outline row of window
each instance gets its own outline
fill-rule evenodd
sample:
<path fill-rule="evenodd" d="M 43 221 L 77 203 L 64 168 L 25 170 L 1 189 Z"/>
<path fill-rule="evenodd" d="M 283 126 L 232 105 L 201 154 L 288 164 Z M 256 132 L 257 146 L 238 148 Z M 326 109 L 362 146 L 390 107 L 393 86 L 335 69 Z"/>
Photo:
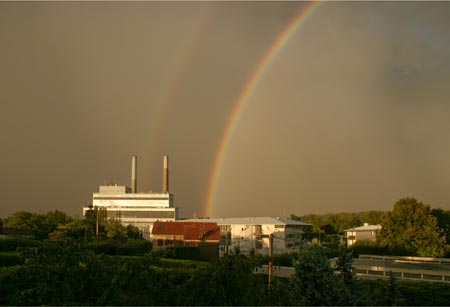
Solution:
<path fill-rule="evenodd" d="M 185 246 L 195 246 L 195 243 L 193 242 L 176 241 L 169 239 L 158 239 L 157 242 L 157 246 L 172 246 L 177 245 L 178 247 L 180 243 L 182 245 Z"/>
<path fill-rule="evenodd" d="M 155 219 L 160 218 L 175 218 L 175 211 L 143 211 L 145 210 L 139 211 L 138 211 L 116 210 L 108 210 L 107 212 L 108 218 L 114 218 L 118 219 L 123 218 L 151 218 Z"/>

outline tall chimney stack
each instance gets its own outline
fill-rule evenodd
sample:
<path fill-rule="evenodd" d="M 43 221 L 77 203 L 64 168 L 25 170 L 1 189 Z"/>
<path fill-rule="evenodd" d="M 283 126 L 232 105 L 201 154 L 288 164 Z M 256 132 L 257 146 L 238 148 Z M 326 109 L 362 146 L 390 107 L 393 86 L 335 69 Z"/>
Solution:
<path fill-rule="evenodd" d="M 132 193 L 136 193 L 137 191 L 137 156 L 135 155 L 132 156 L 131 176 L 131 191 Z"/>
<path fill-rule="evenodd" d="M 168 156 L 166 155 L 164 156 L 163 171 L 163 193 L 168 193 L 169 189 L 169 180 L 168 163 Z"/>

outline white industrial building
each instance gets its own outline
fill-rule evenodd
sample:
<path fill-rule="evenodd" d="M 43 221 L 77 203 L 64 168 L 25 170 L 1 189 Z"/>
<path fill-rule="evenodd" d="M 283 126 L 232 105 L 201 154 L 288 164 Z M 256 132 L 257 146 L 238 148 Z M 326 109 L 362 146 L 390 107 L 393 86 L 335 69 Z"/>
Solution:
<path fill-rule="evenodd" d="M 247 254 L 253 251 L 258 254 L 269 254 L 269 235 L 272 234 L 273 238 L 273 253 L 284 253 L 291 252 L 300 248 L 305 242 L 304 235 L 312 225 L 309 224 L 284 218 L 260 217 L 250 217 L 248 218 L 220 218 L 198 219 L 191 219 L 183 220 L 183 222 L 212 222 L 217 223 L 221 230 L 220 253 L 222 255 L 232 251 L 238 247 L 241 253 Z"/>
<path fill-rule="evenodd" d="M 136 193 L 137 187 L 137 159 L 134 155 L 132 158 L 132 169 L 131 188 L 124 186 L 113 185 L 107 186 L 99 186 L 99 193 L 93 193 L 93 198 L 92 207 L 83 207 L 83 215 L 93 207 L 105 208 L 107 213 L 107 218 L 119 220 L 125 226 L 131 224 L 139 228 L 145 238 L 149 240 L 152 226 L 155 221 L 175 221 L 178 217 L 178 209 L 174 205 L 174 196 L 168 192 L 169 185 L 168 174 L 168 157 L 164 155 L 163 182 L 163 191 L 159 193 Z"/>

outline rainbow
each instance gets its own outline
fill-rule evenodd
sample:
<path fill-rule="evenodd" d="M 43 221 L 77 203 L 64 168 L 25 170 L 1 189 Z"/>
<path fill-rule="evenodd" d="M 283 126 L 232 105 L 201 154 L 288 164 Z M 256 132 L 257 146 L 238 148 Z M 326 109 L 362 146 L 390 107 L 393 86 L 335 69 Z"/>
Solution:
<path fill-rule="evenodd" d="M 173 60 L 173 63 L 168 67 L 165 79 L 162 83 L 163 86 L 161 92 L 156 101 L 156 106 L 152 113 L 153 113 L 149 135 L 150 135 L 150 140 L 153 144 L 157 144 L 159 135 L 161 134 L 157 132 L 162 130 L 163 123 L 167 122 L 167 117 L 171 105 L 173 101 L 173 97 L 180 82 L 197 47 L 202 35 L 208 28 L 208 26 L 213 20 L 218 7 L 216 3 L 212 2 L 205 6 L 199 14 L 200 17 L 196 19 L 196 22 L 181 42 L 176 56 Z"/>
<path fill-rule="evenodd" d="M 206 203 L 205 210 L 203 214 L 205 217 L 210 215 L 213 205 L 218 184 L 218 180 L 221 174 L 225 155 L 228 149 L 231 138 L 236 128 L 238 122 L 244 109 L 253 93 L 256 86 L 262 78 L 279 52 L 292 36 L 308 19 L 319 6 L 319 1 L 309 2 L 300 9 L 299 13 L 295 16 L 279 34 L 269 48 L 263 55 L 253 71 L 234 104 L 231 112 L 222 134 L 213 164 L 212 170 L 210 175 L 206 198 Z"/>

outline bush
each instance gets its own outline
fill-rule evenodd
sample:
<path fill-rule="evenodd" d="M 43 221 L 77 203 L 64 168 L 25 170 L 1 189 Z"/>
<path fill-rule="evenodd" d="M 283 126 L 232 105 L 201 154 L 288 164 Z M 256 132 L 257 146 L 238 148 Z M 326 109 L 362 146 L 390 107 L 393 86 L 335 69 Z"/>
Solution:
<path fill-rule="evenodd" d="M 298 253 L 294 253 L 296 252 L 292 253 L 288 253 L 278 254 L 273 255 L 273 265 L 280 266 L 293 267 L 294 263 L 294 259 L 297 259 L 298 255 Z"/>
<path fill-rule="evenodd" d="M 20 265 L 24 263 L 24 259 L 20 257 L 21 256 L 17 253 L 11 252 L 0 252 L 0 267 L 7 266 L 9 266 Z"/>
<path fill-rule="evenodd" d="M 119 241 L 110 239 L 108 240 L 100 240 L 97 247 L 97 242 L 91 242 L 85 247 L 90 250 L 91 250 L 97 254 L 115 255 L 132 256 L 136 256 L 143 255 L 147 253 L 150 253 L 152 246 L 151 242 L 141 239 L 130 239 L 123 243 Z"/>
<path fill-rule="evenodd" d="M 42 245 L 43 243 L 40 241 L 28 239 L 20 238 L 10 238 L 6 239 L 0 239 L 0 251 L 8 252 L 13 252 L 17 250 L 17 248 L 22 247 L 37 247 Z"/>
<path fill-rule="evenodd" d="M 98 254 L 116 255 L 116 252 L 120 244 L 120 242 L 119 241 L 111 240 L 99 240 L 97 245 L 97 242 L 90 242 L 87 246 L 87 248 Z"/>
<path fill-rule="evenodd" d="M 175 252 L 175 258 L 177 259 L 190 260 L 201 260 L 200 251 L 201 250 L 197 247 L 186 247 L 182 246 L 184 247 L 176 247 L 174 248 Z"/>
<path fill-rule="evenodd" d="M 145 254 L 150 252 L 152 248 L 152 244 L 149 241 L 141 239 L 129 239 L 126 243 L 118 246 L 117 249 L 117 255 L 121 255 L 136 256 Z"/>
<path fill-rule="evenodd" d="M 394 249 L 388 249 L 390 248 L 384 246 L 380 246 L 377 242 L 362 240 L 363 241 L 358 241 L 353 245 L 349 248 L 354 251 L 353 252 L 355 257 L 357 257 L 361 254 L 381 255 L 385 256 L 390 255 L 405 256 L 409 254 L 404 250 L 398 247 Z"/>

